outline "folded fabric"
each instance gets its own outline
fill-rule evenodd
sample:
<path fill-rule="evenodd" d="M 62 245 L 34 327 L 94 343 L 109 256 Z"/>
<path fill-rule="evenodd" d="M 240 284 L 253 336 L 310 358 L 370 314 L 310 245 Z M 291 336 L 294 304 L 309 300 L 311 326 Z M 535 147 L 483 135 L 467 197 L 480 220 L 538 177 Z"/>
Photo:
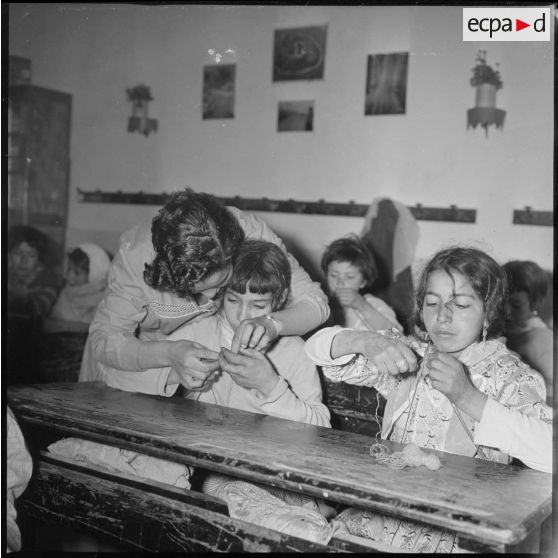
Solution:
<path fill-rule="evenodd" d="M 321 544 L 327 545 L 338 527 L 333 521 L 331 525 L 320 511 L 320 502 L 308 496 L 300 495 L 286 491 L 282 491 L 283 495 L 291 504 L 273 495 L 267 490 L 255 484 L 220 475 L 210 475 L 203 485 L 203 492 L 219 497 L 227 502 L 231 517 L 242 520 Z"/>
<path fill-rule="evenodd" d="M 403 520 L 369 511 L 352 508 L 347 508 L 337 516 L 336 521 L 343 523 L 350 534 L 381 542 L 394 548 L 409 551 L 413 553 L 463 553 L 468 552 L 457 545 L 457 537 L 456 533 L 411 521 Z"/>
<path fill-rule="evenodd" d="M 189 479 L 192 472 L 190 467 L 133 451 L 85 440 L 77 438 L 66 438 L 47 446 L 50 453 L 70 458 L 74 460 L 105 467 L 111 470 L 130 474 L 168 484 L 181 488 L 190 489 Z"/>

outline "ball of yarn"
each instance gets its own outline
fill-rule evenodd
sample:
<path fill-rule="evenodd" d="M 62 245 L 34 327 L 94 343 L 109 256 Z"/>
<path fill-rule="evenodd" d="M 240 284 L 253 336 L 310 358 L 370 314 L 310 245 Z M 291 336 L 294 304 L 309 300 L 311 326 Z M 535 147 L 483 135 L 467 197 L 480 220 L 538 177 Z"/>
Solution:
<path fill-rule="evenodd" d="M 402 453 L 406 456 L 418 456 L 422 454 L 423 453 L 419 446 L 413 443 L 408 443 L 410 444 L 405 445 L 403 449 L 402 448 Z"/>
<path fill-rule="evenodd" d="M 420 448 L 415 444 L 411 443 L 406 445 L 405 445 L 401 452 L 401 455 L 404 460 L 409 466 L 416 467 L 420 466 L 422 464 L 422 460 L 423 454 Z"/>
<path fill-rule="evenodd" d="M 438 456 L 434 454 L 425 454 L 423 457 L 422 464 L 430 470 L 437 470 L 441 467 L 441 463 L 440 460 Z"/>

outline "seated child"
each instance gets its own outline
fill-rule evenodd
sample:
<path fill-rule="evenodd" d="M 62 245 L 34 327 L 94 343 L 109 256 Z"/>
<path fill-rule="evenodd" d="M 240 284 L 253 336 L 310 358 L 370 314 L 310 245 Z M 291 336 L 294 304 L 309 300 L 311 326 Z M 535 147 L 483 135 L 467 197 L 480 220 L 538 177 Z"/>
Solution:
<path fill-rule="evenodd" d="M 48 239 L 43 233 L 33 227 L 25 225 L 15 225 L 8 231 L 8 312 L 29 316 L 35 318 L 45 318 L 51 310 L 60 288 L 60 278 L 45 265 L 48 247 Z"/>
<path fill-rule="evenodd" d="M 95 244 L 86 243 L 70 251 L 68 255 L 65 279 L 66 283 L 59 296 L 53 308 L 50 316 L 52 319 L 70 322 L 78 322 L 89 325 L 93 318 L 99 303 L 103 297 L 107 282 L 107 276 L 110 265 L 110 259 L 105 250 Z"/>
<path fill-rule="evenodd" d="M 502 265 L 507 277 L 509 293 L 507 304 L 508 315 L 505 330 L 508 348 L 518 353 L 525 362 L 542 374 L 545 379 L 547 387 L 547 400 L 551 405 L 553 390 L 553 332 L 538 314 L 547 294 L 549 285 L 546 273 L 535 263 L 531 261 L 520 261 L 514 260 Z"/>
<path fill-rule="evenodd" d="M 425 267 L 421 275 L 415 297 L 415 325 L 424 337 L 404 336 L 393 330 L 385 332 L 356 331 L 337 327 L 322 329 L 306 342 L 307 355 L 322 367 L 326 376 L 332 380 L 376 387 L 387 399 L 381 437 L 401 443 L 504 463 L 509 463 L 514 456 L 531 468 L 552 472 L 552 410 L 545 402 L 545 385 L 542 376 L 511 353 L 497 336 L 503 324 L 506 278 L 501 267 L 487 254 L 473 248 L 454 247 L 438 252 Z M 449 532 L 387 517 L 376 513 L 348 508 L 335 519 L 344 522 L 351 533 L 417 552 L 458 551 L 454 535 Z"/>
<path fill-rule="evenodd" d="M 346 327 L 361 330 L 370 330 L 374 331 L 394 327 L 403 332 L 403 330 L 396 317 L 394 310 L 382 300 L 364 291 L 372 289 L 378 277 L 378 272 L 373 256 L 357 235 L 349 235 L 332 242 L 326 249 L 323 255 L 321 265 L 326 278 L 327 288 L 329 294 L 332 299 L 332 316 L 335 321 Z"/>
<path fill-rule="evenodd" d="M 322 402 L 322 392 L 317 369 L 305 355 L 303 340 L 297 336 L 280 337 L 265 353 L 252 349 L 242 349 L 234 354 L 230 349 L 235 329 L 243 319 L 265 316 L 284 307 L 289 295 L 290 267 L 284 252 L 273 243 L 247 239 L 240 246 L 233 262 L 233 274 L 224 294 L 219 312 L 200 321 L 184 325 L 168 336 L 169 341 L 187 339 L 219 353 L 220 368 L 197 389 L 186 392 L 186 397 L 204 402 L 326 427 L 330 426 L 328 409 Z M 209 473 L 203 485 L 203 491 L 227 501 L 231 516 L 327 544 L 333 533 L 333 528 L 325 518 L 335 514 L 334 510 L 319 500 L 280 489 L 242 481 L 221 474 Z M 135 372 L 104 369 L 105 384 L 130 391 L 169 396 L 175 393 L 181 381 L 180 375 L 173 368 L 168 367 Z"/>

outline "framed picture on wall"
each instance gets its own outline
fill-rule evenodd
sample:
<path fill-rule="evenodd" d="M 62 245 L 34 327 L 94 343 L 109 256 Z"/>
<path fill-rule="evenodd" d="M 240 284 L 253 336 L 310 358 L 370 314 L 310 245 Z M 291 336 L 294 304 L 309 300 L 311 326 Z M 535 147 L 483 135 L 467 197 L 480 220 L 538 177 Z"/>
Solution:
<path fill-rule="evenodd" d="M 277 131 L 313 131 L 314 105 L 314 101 L 286 101 L 278 103 L 278 116 Z"/>
<path fill-rule="evenodd" d="M 204 65 L 202 115 L 203 119 L 222 119 L 234 117 L 235 75 L 236 64 Z"/>
<path fill-rule="evenodd" d="M 323 79 L 324 69 L 327 25 L 275 30 L 274 41 L 273 66 L 273 81 Z"/>
<path fill-rule="evenodd" d="M 395 53 L 369 55 L 367 61 L 367 69 L 365 93 L 365 115 L 406 114 L 406 97 L 408 62 L 408 52 Z"/>

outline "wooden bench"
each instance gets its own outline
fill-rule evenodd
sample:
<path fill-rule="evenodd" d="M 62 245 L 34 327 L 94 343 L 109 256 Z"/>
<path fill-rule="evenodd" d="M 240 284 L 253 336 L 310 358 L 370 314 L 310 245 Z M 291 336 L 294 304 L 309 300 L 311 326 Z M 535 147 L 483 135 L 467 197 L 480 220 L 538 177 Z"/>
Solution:
<path fill-rule="evenodd" d="M 334 382 L 326 378 L 320 370 L 320 375 L 322 387 L 323 400 L 330 410 L 332 428 L 364 434 L 375 438 L 380 437 L 382 420 L 386 400 L 372 387 L 359 386 L 338 382 Z"/>
<path fill-rule="evenodd" d="M 327 545 L 314 543 L 229 517 L 224 502 L 192 490 L 188 491 L 44 454 L 44 445 L 60 437 L 75 436 L 234 476 L 240 479 L 276 486 L 327 499 L 331 503 L 352 505 L 456 531 L 461 546 L 472 550 L 507 552 L 524 548 L 551 512 L 551 474 L 438 452 L 443 466 L 438 472 L 421 468 L 396 471 L 376 462 L 368 452 L 373 439 L 357 433 L 339 431 L 178 398 L 165 398 L 122 392 L 94 383 L 67 383 L 8 387 L 8 401 L 36 457 L 33 480 L 20 502 L 22 513 L 91 532 L 139 550 L 271 552 L 361 552 L 386 551 L 382 544 L 349 536 L 335 536 Z M 399 444 L 386 443 L 393 452 L 400 448 Z"/>

